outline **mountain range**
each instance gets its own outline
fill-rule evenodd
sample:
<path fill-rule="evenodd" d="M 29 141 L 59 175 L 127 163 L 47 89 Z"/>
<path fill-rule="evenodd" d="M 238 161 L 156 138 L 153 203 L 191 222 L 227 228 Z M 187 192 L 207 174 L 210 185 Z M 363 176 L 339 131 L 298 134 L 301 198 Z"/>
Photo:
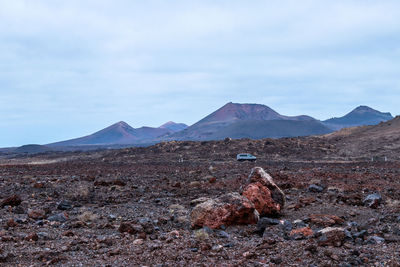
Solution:
<path fill-rule="evenodd" d="M 328 134 L 346 127 L 373 125 L 393 119 L 391 114 L 378 111 L 366 106 L 359 106 L 344 116 L 321 121 L 307 115 L 291 116 L 282 115 L 267 106 L 259 104 L 241 104 L 229 102 L 209 115 L 190 126 L 182 123 L 177 123 L 170 121 L 158 127 L 149 127 L 133 128 L 125 122 L 121 121 L 92 134 L 82 137 L 64 141 L 48 144 L 42 149 L 61 150 L 68 148 L 83 148 L 104 147 L 153 144 L 161 141 L 182 140 L 192 140 L 196 141 L 207 140 L 220 140 L 228 137 L 236 139 L 243 138 L 259 139 L 264 138 L 278 138 Z M 42 151 L 36 146 L 23 146 L 22 152 L 31 148 L 35 151 Z"/>

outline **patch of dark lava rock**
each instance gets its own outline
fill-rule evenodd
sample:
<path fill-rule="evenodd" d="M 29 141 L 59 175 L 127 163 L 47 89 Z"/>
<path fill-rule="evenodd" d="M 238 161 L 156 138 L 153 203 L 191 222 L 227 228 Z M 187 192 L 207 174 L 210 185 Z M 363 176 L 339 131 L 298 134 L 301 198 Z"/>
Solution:
<path fill-rule="evenodd" d="M 258 163 L 236 162 L 233 156 L 244 149 L 230 147 L 222 142 L 171 142 L 147 148 L 126 149 L 107 152 L 78 153 L 25 158 L 23 162 L 0 165 L 0 266 L 41 266 L 45 265 L 64 266 L 400 266 L 400 162 L 361 162 L 329 163 L 285 161 L 285 153 L 297 152 L 297 148 L 290 148 L 283 154 L 285 141 L 280 144 L 279 161 L 275 161 L 269 152 L 273 151 L 274 141 L 264 141 L 262 148 L 248 145 L 244 140 L 248 152 L 257 151 Z M 250 197 L 255 202 L 260 200 L 258 193 L 267 192 L 261 182 L 248 187 L 250 170 L 259 165 L 269 174 L 285 196 L 284 208 L 270 214 L 268 207 L 257 204 L 261 211 L 258 220 L 241 221 L 247 224 L 236 225 L 235 220 L 226 220 L 226 225 L 191 225 L 191 214 L 197 205 L 233 193 L 238 199 Z M 281 205 L 273 189 L 269 188 L 272 200 Z M 308 147 L 300 142 L 299 153 Z M 36 163 L 50 158 L 54 163 Z M 250 189 L 251 194 L 242 194 Z"/>

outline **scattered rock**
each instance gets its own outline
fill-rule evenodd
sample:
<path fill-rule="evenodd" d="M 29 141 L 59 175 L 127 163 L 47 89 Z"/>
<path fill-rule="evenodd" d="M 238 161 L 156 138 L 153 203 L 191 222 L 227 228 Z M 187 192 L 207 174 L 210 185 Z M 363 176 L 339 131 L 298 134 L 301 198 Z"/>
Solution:
<path fill-rule="evenodd" d="M 0 207 L 9 206 L 16 206 L 20 205 L 22 201 L 19 195 L 13 194 L 15 195 L 13 195 L 2 200 L 0 205 L 2 206 Z"/>
<path fill-rule="evenodd" d="M 345 231 L 343 228 L 335 227 L 327 227 L 317 232 L 317 237 L 319 237 L 318 241 L 318 245 L 323 246 L 334 246 L 338 247 L 341 246 L 346 237 Z"/>
<path fill-rule="evenodd" d="M 57 209 L 62 210 L 69 210 L 73 208 L 72 203 L 66 200 L 62 200 L 62 201 L 58 203 L 57 208 Z"/>
<path fill-rule="evenodd" d="M 61 212 L 63 213 L 59 213 L 48 217 L 47 220 L 52 221 L 60 222 L 62 223 L 67 221 L 68 219 L 68 214 L 65 212 Z"/>
<path fill-rule="evenodd" d="M 280 220 L 266 217 L 261 217 L 257 223 L 257 225 L 255 233 L 260 234 L 258 235 L 262 236 L 267 226 L 273 225 L 277 225 L 280 224 Z"/>
<path fill-rule="evenodd" d="M 363 203 L 364 205 L 374 209 L 378 207 L 382 202 L 382 198 L 380 194 L 379 193 L 375 193 L 367 196 L 363 201 Z"/>
<path fill-rule="evenodd" d="M 381 237 L 377 236 L 370 236 L 366 241 L 367 244 L 380 244 L 385 242 L 385 239 Z"/>
<path fill-rule="evenodd" d="M 6 227 L 15 227 L 19 224 L 16 222 L 15 221 L 15 220 L 11 218 L 11 219 L 8 220 L 6 225 L 8 226 Z"/>
<path fill-rule="evenodd" d="M 137 224 L 133 224 L 128 222 L 122 222 L 119 227 L 118 229 L 120 233 L 126 232 L 130 234 L 133 234 L 140 233 L 144 232 L 144 230 L 142 226 Z"/>
<path fill-rule="evenodd" d="M 38 241 L 39 238 L 37 234 L 36 233 L 32 233 L 28 235 L 25 237 L 25 240 L 30 241 Z"/>
<path fill-rule="evenodd" d="M 292 231 L 293 227 L 292 223 L 290 221 L 286 220 L 281 220 L 279 225 L 282 230 L 286 233 L 288 233 Z"/>
<path fill-rule="evenodd" d="M 340 225 L 344 223 L 344 220 L 339 217 L 335 215 L 321 214 L 314 214 L 310 215 L 310 223 L 321 227 L 326 227 L 336 225 Z"/>
<path fill-rule="evenodd" d="M 304 228 L 294 229 L 293 229 L 289 234 L 290 237 L 296 240 L 303 239 L 313 236 L 314 233 L 313 232 L 311 228 L 307 227 L 302 227 Z"/>
<path fill-rule="evenodd" d="M 323 191 L 324 190 L 323 187 L 313 184 L 308 187 L 308 191 L 318 193 Z"/>
<path fill-rule="evenodd" d="M 154 232 L 155 228 L 151 219 L 147 218 L 140 218 L 138 221 L 139 225 L 142 227 L 144 232 L 148 234 L 152 234 Z M 137 227 L 136 229 L 138 229 Z"/>
<path fill-rule="evenodd" d="M 207 201 L 211 199 L 207 197 L 201 197 L 196 199 L 195 199 L 190 202 L 191 207 L 192 206 L 195 206 L 199 204 Z"/>
<path fill-rule="evenodd" d="M 259 215 L 256 211 L 253 203 L 247 198 L 236 193 L 229 193 L 215 199 L 212 199 L 197 205 L 193 210 L 191 214 L 191 225 L 193 228 L 207 226 L 211 228 L 218 228 L 223 225 L 244 224 L 253 224 L 257 223 Z"/>
<path fill-rule="evenodd" d="M 35 209 L 33 210 L 29 209 L 28 212 L 28 217 L 33 219 L 36 220 L 43 219 L 45 216 L 46 212 L 44 210 L 40 209 Z"/>
<path fill-rule="evenodd" d="M 218 237 L 223 238 L 229 238 L 230 237 L 228 233 L 222 230 L 221 230 L 217 232 Z"/>

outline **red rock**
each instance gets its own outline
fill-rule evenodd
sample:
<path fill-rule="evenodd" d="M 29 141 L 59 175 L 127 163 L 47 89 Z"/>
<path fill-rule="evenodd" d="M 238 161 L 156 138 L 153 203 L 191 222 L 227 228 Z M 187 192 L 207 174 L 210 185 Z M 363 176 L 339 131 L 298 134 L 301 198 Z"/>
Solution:
<path fill-rule="evenodd" d="M 2 200 L 1 203 L 1 207 L 8 206 L 16 206 L 20 205 L 22 201 L 20 197 L 21 196 L 15 195 L 13 195 L 9 197 Z"/>
<path fill-rule="evenodd" d="M 263 186 L 260 182 L 256 182 L 250 184 L 246 186 L 242 193 L 242 195 L 248 198 L 254 205 L 256 209 L 262 217 L 263 216 L 277 214 L 280 212 L 281 208 L 280 204 L 276 203 L 272 198 L 270 190 L 265 186 Z"/>
<path fill-rule="evenodd" d="M 302 227 L 304 228 L 294 229 L 289 233 L 289 236 L 295 239 L 301 239 L 312 236 L 313 234 L 313 232 L 311 228 L 307 227 Z"/>
<path fill-rule="evenodd" d="M 37 209 L 33 210 L 28 210 L 28 216 L 33 219 L 37 220 L 39 219 L 43 219 L 45 215 L 45 211 L 40 209 Z"/>
<path fill-rule="evenodd" d="M 319 239 L 318 240 L 318 245 L 323 246 L 334 246 L 338 247 L 341 246 L 346 236 L 345 232 L 343 228 L 333 227 L 328 227 L 323 229 L 318 232 Z"/>
<path fill-rule="evenodd" d="M 31 233 L 33 234 L 30 234 L 24 238 L 29 241 L 31 240 L 34 241 L 38 241 L 38 235 L 35 233 Z"/>
<path fill-rule="evenodd" d="M 14 220 L 15 219 L 9 219 L 7 223 L 7 226 L 10 227 L 14 227 L 18 225 Z"/>
<path fill-rule="evenodd" d="M 212 177 L 209 179 L 209 183 L 215 183 L 216 181 L 216 177 Z"/>
<path fill-rule="evenodd" d="M 252 169 L 247 181 L 247 184 L 257 183 L 258 182 L 262 185 L 268 188 L 271 193 L 272 198 L 275 202 L 279 204 L 282 209 L 285 205 L 285 195 L 281 189 L 276 185 L 271 176 L 267 173 L 260 167 L 256 167 Z"/>
<path fill-rule="evenodd" d="M 134 234 L 144 232 L 144 230 L 142 226 L 137 224 L 132 224 L 128 222 L 122 222 L 120 225 L 118 230 L 122 233 L 122 232 L 126 232 L 130 234 Z"/>
<path fill-rule="evenodd" d="M 310 223 L 314 224 L 318 226 L 326 227 L 335 225 L 336 224 L 341 224 L 345 221 L 339 217 L 335 215 L 319 214 L 313 214 L 311 215 L 310 216 Z"/>
<path fill-rule="evenodd" d="M 194 208 L 191 214 L 191 227 L 200 227 L 207 226 L 211 228 L 218 228 L 222 225 L 229 226 L 227 225 L 244 224 L 255 224 L 258 220 L 258 213 L 255 208 L 253 203 L 247 198 L 236 193 L 229 193 L 218 198 L 209 200 L 199 204 Z"/>
<path fill-rule="evenodd" d="M 71 237 L 75 235 L 72 231 L 65 231 L 63 234 L 63 236 Z"/>
<path fill-rule="evenodd" d="M 44 187 L 44 183 L 40 182 L 35 182 L 37 183 L 34 183 L 33 187 L 36 188 L 43 188 Z"/>

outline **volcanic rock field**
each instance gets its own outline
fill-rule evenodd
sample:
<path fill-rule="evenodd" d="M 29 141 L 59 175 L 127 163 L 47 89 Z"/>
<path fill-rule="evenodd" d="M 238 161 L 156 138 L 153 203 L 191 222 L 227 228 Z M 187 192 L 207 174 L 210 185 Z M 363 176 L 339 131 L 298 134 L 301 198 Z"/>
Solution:
<path fill-rule="evenodd" d="M 397 160 L 371 161 L 367 150 L 353 158 L 343 155 L 343 147 L 334 138 L 296 138 L 252 140 L 248 139 L 200 142 L 166 142 L 145 148 L 131 148 L 107 151 L 51 153 L 0 159 L 0 266 L 268 266 L 400 266 L 400 164 Z M 253 167 L 260 167 L 272 178 L 274 183 L 284 195 L 284 202 L 278 201 L 272 187 L 250 177 Z M 237 162 L 235 156 L 243 152 L 251 153 L 258 157 L 257 162 Z M 200 205 L 207 210 L 201 216 L 207 219 L 195 224 L 194 211 Z M 248 213 L 241 207 L 244 198 Z"/>

